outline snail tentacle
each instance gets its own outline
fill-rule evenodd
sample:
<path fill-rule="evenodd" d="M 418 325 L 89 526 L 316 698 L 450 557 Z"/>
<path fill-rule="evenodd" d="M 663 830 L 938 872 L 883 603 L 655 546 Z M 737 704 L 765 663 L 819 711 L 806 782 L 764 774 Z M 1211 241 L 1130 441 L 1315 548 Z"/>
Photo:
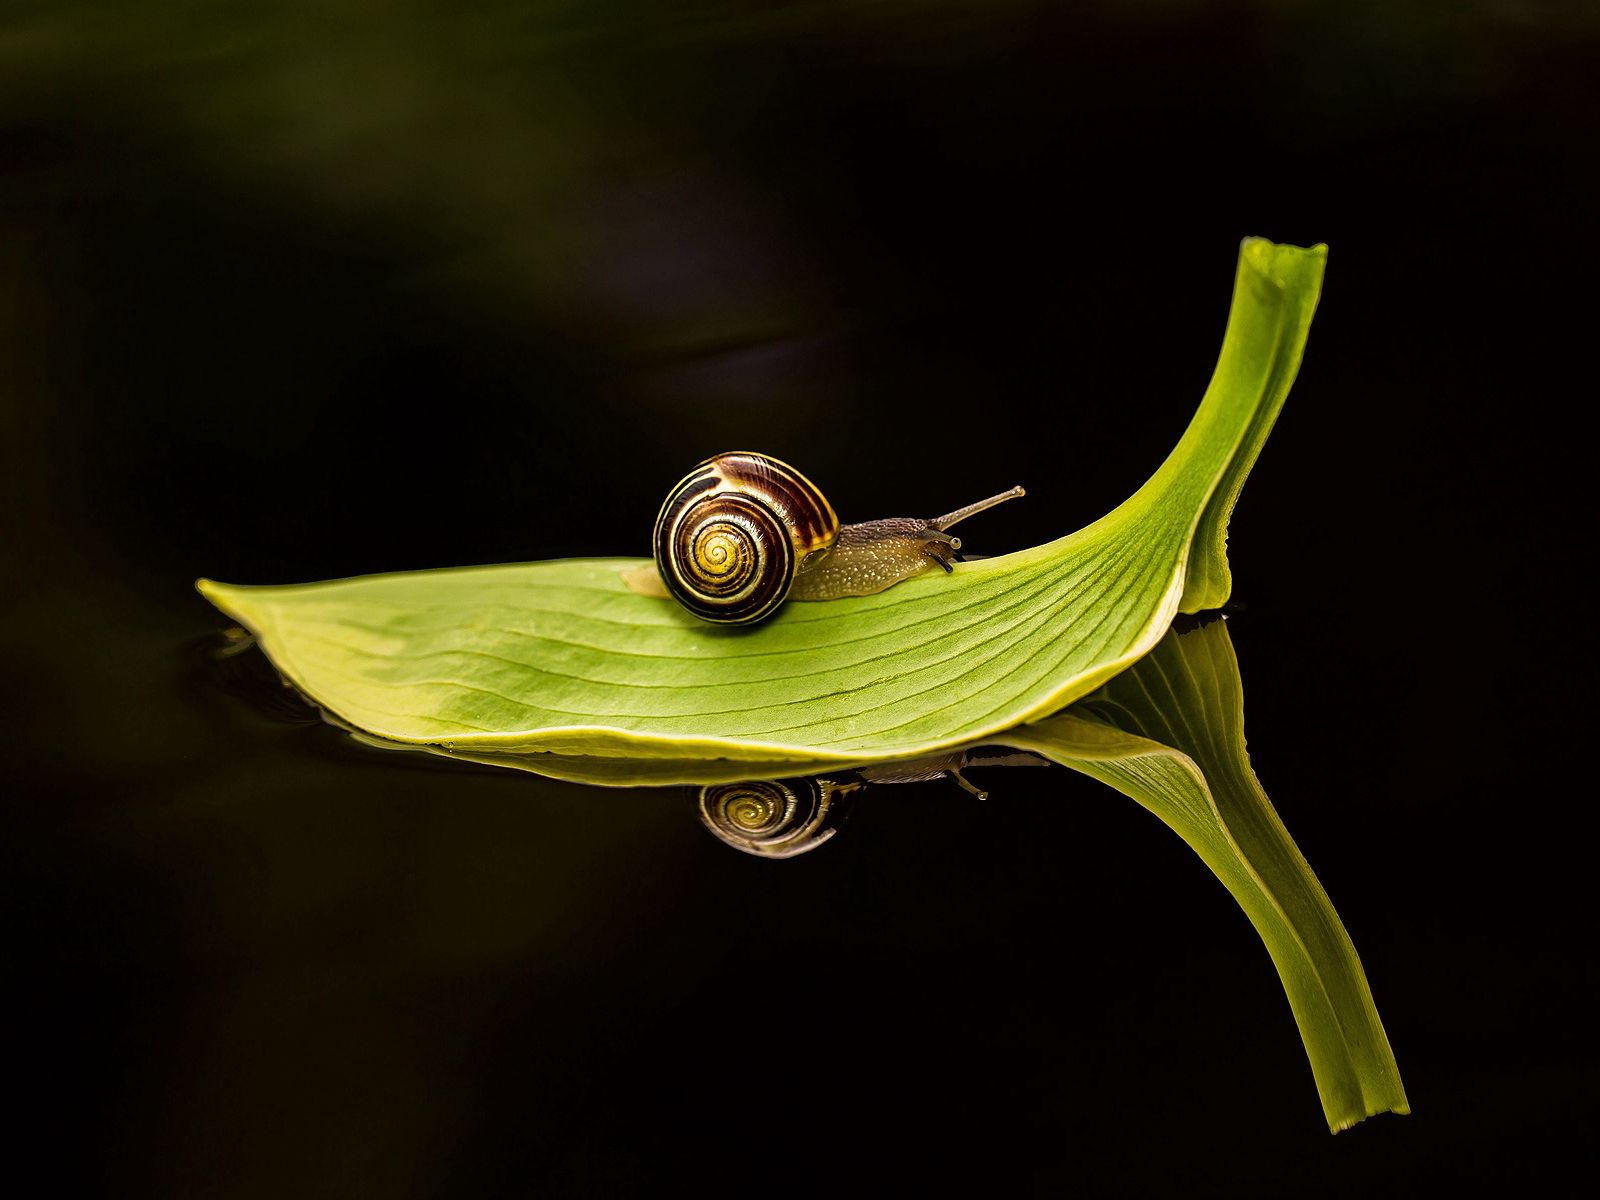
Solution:
<path fill-rule="evenodd" d="M 1026 495 L 1025 489 L 1019 485 L 1004 492 L 967 506 L 929 522 L 932 529 L 943 532 L 959 522 L 1011 499 L 1020 498 Z M 959 548 L 959 540 L 955 543 Z"/>

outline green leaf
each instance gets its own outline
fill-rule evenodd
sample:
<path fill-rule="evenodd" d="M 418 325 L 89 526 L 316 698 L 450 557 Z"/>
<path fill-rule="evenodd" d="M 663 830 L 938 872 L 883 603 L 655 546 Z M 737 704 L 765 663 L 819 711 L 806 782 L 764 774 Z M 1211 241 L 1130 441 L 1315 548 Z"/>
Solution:
<path fill-rule="evenodd" d="M 1242 687 L 1226 625 L 1220 620 L 1181 635 L 1169 635 L 1147 658 L 1068 712 L 1003 736 L 1005 744 L 1033 751 L 1109 784 L 1147 808 L 1183 838 L 1232 894 L 1259 933 L 1279 973 L 1308 1054 L 1329 1127 L 1334 1133 L 1380 1111 L 1409 1112 L 1405 1091 L 1357 954 L 1329 899 L 1277 815 L 1250 766 L 1244 742 Z"/>
<path fill-rule="evenodd" d="M 628 591 L 619 574 L 640 560 L 577 560 L 406 573 L 287 587 L 241 587 L 198 581 L 206 598 L 256 633 L 264 650 L 290 682 L 340 720 L 387 740 L 485 751 L 813 762 L 912 756 L 983 737 L 1056 711 L 1115 675 L 1153 648 L 1179 610 L 1221 603 L 1229 589 L 1224 543 L 1228 512 L 1295 375 L 1320 286 L 1326 248 L 1298 249 L 1251 238 L 1241 248 L 1233 304 L 1218 365 L 1199 409 L 1175 450 L 1137 494 L 1081 532 L 1029 550 L 906 581 L 876 596 L 786 606 L 774 619 L 753 629 L 724 630 L 702 624 L 670 603 Z"/>

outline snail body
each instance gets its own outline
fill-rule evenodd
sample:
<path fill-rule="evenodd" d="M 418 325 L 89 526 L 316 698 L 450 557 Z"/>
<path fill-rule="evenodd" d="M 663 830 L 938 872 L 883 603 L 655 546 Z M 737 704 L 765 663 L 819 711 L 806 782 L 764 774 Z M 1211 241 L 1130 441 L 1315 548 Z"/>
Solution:
<path fill-rule="evenodd" d="M 751 625 L 771 615 L 786 599 L 823 600 L 874 594 L 937 566 L 949 573 L 962 545 L 947 529 L 962 519 L 1024 493 L 1020 487 L 936 519 L 896 518 L 843 525 L 821 491 L 798 470 L 770 456 L 741 450 L 707 458 L 671 490 L 658 513 L 652 541 L 655 568 L 623 573 L 629 587 L 648 594 L 669 594 L 693 614 L 714 624 Z"/>

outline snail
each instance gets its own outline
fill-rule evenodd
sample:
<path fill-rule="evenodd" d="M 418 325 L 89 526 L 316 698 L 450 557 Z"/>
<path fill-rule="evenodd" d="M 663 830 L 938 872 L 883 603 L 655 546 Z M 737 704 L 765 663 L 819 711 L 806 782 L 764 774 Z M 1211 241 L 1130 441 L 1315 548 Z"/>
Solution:
<path fill-rule="evenodd" d="M 722 842 L 745 853 L 768 859 L 787 859 L 814 850 L 834 836 L 857 802 L 856 794 L 873 786 L 949 779 L 982 801 L 990 795 L 965 777 L 964 767 L 1048 766 L 1047 761 L 1029 752 L 975 749 L 954 751 L 912 760 L 867 765 L 829 777 L 803 777 L 703 786 L 698 794 L 699 817 L 706 828 Z"/>
<path fill-rule="evenodd" d="M 643 594 L 674 598 L 690 612 L 708 622 L 731 625 L 755 624 L 770 615 L 787 599 L 822 600 L 874 594 L 937 566 L 950 573 L 962 543 L 947 531 L 961 520 L 1025 493 L 1020 486 L 932 520 L 892 518 L 843 526 L 822 492 L 798 470 L 780 460 L 756 452 L 728 452 L 705 460 L 671 490 L 657 515 L 653 537 L 654 566 L 623 571 L 628 587 Z"/>

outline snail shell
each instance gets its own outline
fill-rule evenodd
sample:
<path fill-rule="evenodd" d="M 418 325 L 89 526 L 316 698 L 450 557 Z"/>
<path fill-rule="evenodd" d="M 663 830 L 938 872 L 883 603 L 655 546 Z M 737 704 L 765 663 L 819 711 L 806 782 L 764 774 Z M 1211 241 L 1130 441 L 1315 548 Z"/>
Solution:
<path fill-rule="evenodd" d="M 848 809 L 840 799 L 855 787 L 816 777 L 705 786 L 698 793 L 701 822 L 721 841 L 748 854 L 769 858 L 788 858 L 813 850 L 835 835 Z"/>
<path fill-rule="evenodd" d="M 824 496 L 802 473 L 782 461 L 755 452 L 730 452 L 705 460 L 671 490 L 656 520 L 652 544 L 656 564 L 664 585 L 688 610 L 704 620 L 724 624 L 747 624 L 759 621 L 781 605 L 790 592 L 796 574 L 814 557 L 829 552 L 838 538 L 841 522 Z"/>

